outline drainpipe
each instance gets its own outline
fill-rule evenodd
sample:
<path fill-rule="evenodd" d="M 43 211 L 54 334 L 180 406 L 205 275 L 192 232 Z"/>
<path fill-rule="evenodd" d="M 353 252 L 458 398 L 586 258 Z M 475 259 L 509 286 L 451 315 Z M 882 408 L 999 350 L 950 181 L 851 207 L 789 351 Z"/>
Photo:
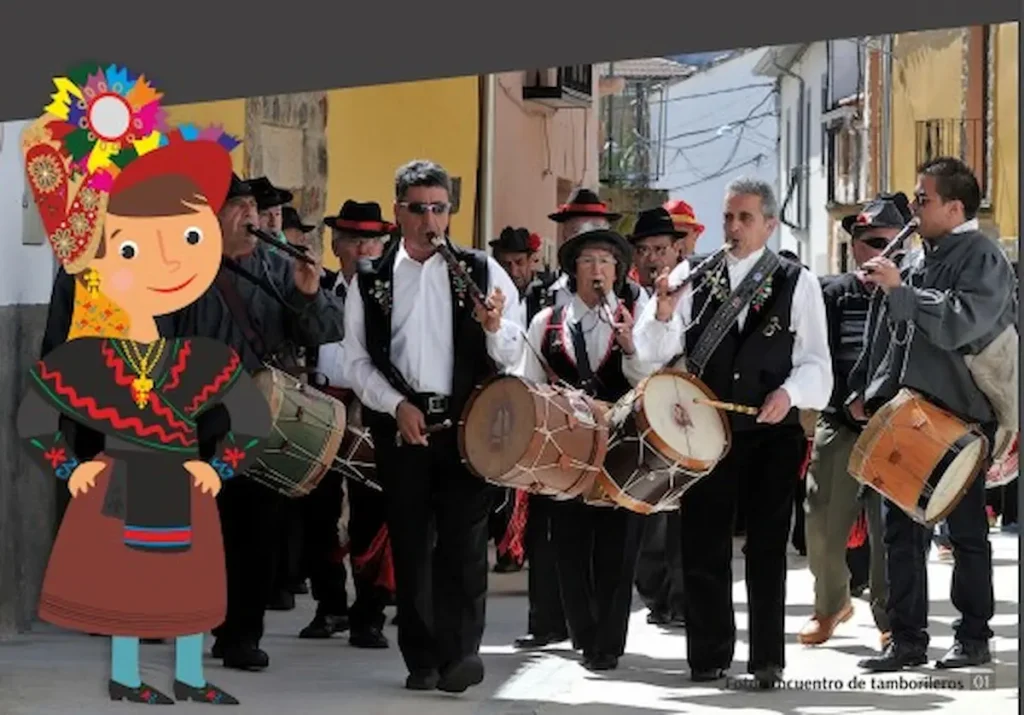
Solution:
<path fill-rule="evenodd" d="M 881 110 L 880 145 L 880 166 L 879 189 L 882 193 L 889 192 L 891 160 L 892 82 L 892 54 L 893 48 L 892 35 L 886 34 L 883 39 L 882 62 L 881 93 L 882 104 Z"/>
<path fill-rule="evenodd" d="M 481 179 L 480 216 L 479 224 L 482 245 L 486 246 L 495 237 L 493 231 L 495 133 L 496 76 L 488 73 L 484 78 L 483 87 L 483 106 L 481 134 L 482 155 L 480 161 Z"/>
<path fill-rule="evenodd" d="M 804 79 L 787 68 L 779 65 L 773 51 L 772 63 L 779 72 L 796 80 L 799 84 L 798 114 L 803 111 L 806 93 L 806 83 Z M 803 165 L 802 160 L 807 160 L 803 153 L 806 146 L 802 135 L 798 139 L 800 149 L 797 153 L 798 165 L 795 170 L 800 172 Z M 787 221 L 784 216 L 780 215 L 779 220 L 792 230 L 800 230 L 797 226 Z M 787 195 L 783 198 L 783 202 L 780 209 L 780 214 L 784 214 L 784 209 L 791 197 Z M 792 174 L 795 168 L 791 168 L 791 176 L 786 178 L 793 187 Z M 781 101 L 781 81 L 778 92 Z M 807 117 L 807 122 L 810 123 L 810 117 Z M 804 127 L 808 132 L 810 127 Z"/>

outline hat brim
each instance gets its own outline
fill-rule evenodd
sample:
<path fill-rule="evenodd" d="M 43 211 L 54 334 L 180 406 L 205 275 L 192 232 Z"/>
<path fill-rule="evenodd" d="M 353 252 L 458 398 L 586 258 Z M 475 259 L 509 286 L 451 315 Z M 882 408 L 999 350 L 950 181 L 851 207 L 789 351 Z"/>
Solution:
<path fill-rule="evenodd" d="M 390 235 L 396 230 L 396 226 L 387 222 L 367 222 L 347 221 L 336 216 L 324 218 L 323 223 L 331 229 L 346 233 L 356 237 L 365 238 L 377 238 Z"/>
<path fill-rule="evenodd" d="M 645 239 L 654 237 L 665 236 L 672 238 L 674 240 L 680 240 L 690 235 L 675 228 L 668 231 L 661 229 L 651 229 L 634 233 L 628 236 L 627 240 L 632 244 Z"/>
<path fill-rule="evenodd" d="M 294 196 L 292 192 L 282 189 L 275 189 L 272 194 L 262 193 L 257 190 L 255 192 L 258 208 L 261 211 L 288 204 L 293 200 Z"/>
<path fill-rule="evenodd" d="M 144 154 L 126 166 L 115 179 L 112 195 L 158 176 L 169 175 L 179 175 L 189 178 L 204 197 L 215 214 L 219 211 L 227 199 L 232 179 L 232 163 L 229 151 L 214 141 L 197 140 L 176 142 Z"/>
<path fill-rule="evenodd" d="M 314 230 L 317 227 L 314 225 L 301 224 L 297 224 L 283 225 L 282 230 L 294 229 L 298 229 L 303 233 L 308 233 Z"/>
<path fill-rule="evenodd" d="M 619 221 L 623 214 L 611 212 L 606 213 L 585 211 L 569 211 L 567 212 L 557 212 L 548 215 L 549 220 L 559 223 L 563 223 L 574 218 L 603 218 L 611 222 Z"/>
<path fill-rule="evenodd" d="M 503 243 L 498 238 L 489 242 L 488 244 L 495 253 L 521 253 L 532 254 L 537 253 L 539 249 L 535 250 L 525 245 L 511 245 Z"/>
<path fill-rule="evenodd" d="M 575 259 L 587 244 L 598 243 L 608 243 L 619 249 L 623 255 L 623 260 L 628 264 L 632 264 L 633 247 L 625 238 L 615 231 L 608 229 L 599 229 L 578 234 L 567 240 L 558 250 L 558 259 L 561 270 L 567 274 L 572 274 L 574 270 Z"/>

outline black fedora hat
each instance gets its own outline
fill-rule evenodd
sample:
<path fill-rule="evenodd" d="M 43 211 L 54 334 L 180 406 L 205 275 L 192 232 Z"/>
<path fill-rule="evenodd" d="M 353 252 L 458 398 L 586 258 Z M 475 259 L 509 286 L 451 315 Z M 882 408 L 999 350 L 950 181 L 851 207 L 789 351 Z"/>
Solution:
<path fill-rule="evenodd" d="M 307 233 L 315 229 L 316 226 L 303 223 L 298 212 L 294 207 L 288 206 L 282 207 L 282 230 L 291 229 L 298 229 L 303 233 Z"/>
<path fill-rule="evenodd" d="M 323 219 L 324 224 L 335 230 L 358 237 L 381 237 L 392 233 L 397 229 L 395 225 L 383 220 L 381 208 L 377 202 L 358 202 L 351 200 L 346 200 L 336 216 L 328 216 Z"/>
<path fill-rule="evenodd" d="M 566 203 L 560 206 L 558 211 L 548 215 L 549 219 L 558 223 L 564 222 L 572 218 L 589 217 L 600 217 L 612 222 L 619 220 L 623 214 L 608 211 L 607 205 L 591 190 L 584 188 L 578 188 L 571 194 Z"/>
<path fill-rule="evenodd" d="M 258 209 L 262 211 L 278 206 L 282 206 L 292 201 L 293 197 L 292 192 L 274 186 L 267 177 L 263 176 L 247 180 L 252 187 L 254 195 L 257 201 Z"/>
<path fill-rule="evenodd" d="M 860 213 L 846 216 L 842 219 L 842 225 L 845 231 L 853 236 L 871 228 L 891 228 L 902 229 L 912 217 L 908 198 L 902 191 L 892 194 L 880 194 L 872 201 L 868 203 Z"/>
<path fill-rule="evenodd" d="M 515 228 L 508 226 L 501 231 L 498 239 L 493 240 L 488 243 L 495 253 L 536 253 L 542 245 L 542 239 L 536 234 L 531 234 L 527 228 Z"/>
<path fill-rule="evenodd" d="M 666 236 L 676 239 L 685 237 L 687 234 L 678 230 L 669 211 L 660 206 L 640 212 L 632 234 L 628 238 L 631 243 L 647 238 L 658 236 Z"/>
<path fill-rule="evenodd" d="M 585 247 L 595 243 L 603 243 L 613 245 L 621 254 L 620 259 L 624 265 L 618 267 L 617 272 L 621 271 L 624 275 L 632 261 L 633 248 L 629 242 L 616 231 L 609 229 L 594 229 L 579 233 L 564 242 L 558 251 L 558 261 L 561 269 L 565 274 L 575 275 L 575 261 Z"/>
<path fill-rule="evenodd" d="M 234 198 L 254 196 L 253 188 L 249 182 L 241 179 L 237 174 L 233 173 L 227 194 L 226 201 Z"/>

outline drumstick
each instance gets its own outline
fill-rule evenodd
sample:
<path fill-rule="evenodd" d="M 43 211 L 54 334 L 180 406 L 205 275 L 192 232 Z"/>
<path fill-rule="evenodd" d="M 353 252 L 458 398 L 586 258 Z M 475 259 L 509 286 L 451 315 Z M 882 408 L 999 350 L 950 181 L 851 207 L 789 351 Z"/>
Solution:
<path fill-rule="evenodd" d="M 730 411 L 753 416 L 757 416 L 760 412 L 759 408 L 702 398 L 694 398 L 695 403 L 709 406 L 726 411 Z"/>
<path fill-rule="evenodd" d="M 427 435 L 438 432 L 451 427 L 453 422 L 449 419 L 437 424 L 425 426 L 424 434 Z M 396 435 L 395 442 L 396 446 L 402 446 L 404 442 L 401 432 L 397 432 Z"/>

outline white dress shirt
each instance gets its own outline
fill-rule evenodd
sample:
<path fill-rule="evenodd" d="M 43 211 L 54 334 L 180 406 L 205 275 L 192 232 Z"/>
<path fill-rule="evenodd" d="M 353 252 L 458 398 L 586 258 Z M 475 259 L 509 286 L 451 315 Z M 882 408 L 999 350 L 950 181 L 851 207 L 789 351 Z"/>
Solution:
<path fill-rule="evenodd" d="M 435 252 L 424 264 L 413 260 L 406 251 L 403 244 L 397 249 L 391 282 L 392 299 L 391 312 L 392 334 L 390 357 L 393 364 L 415 392 L 451 396 L 454 364 L 452 295 L 448 266 L 443 257 Z M 390 384 L 372 362 L 366 347 L 364 304 L 361 293 L 353 283 L 346 301 L 344 351 L 349 362 L 346 376 L 362 403 L 370 409 L 394 416 L 404 396 Z M 486 333 L 487 352 L 502 370 L 512 368 L 519 363 L 524 345 L 521 311 L 517 300 L 518 292 L 512 280 L 496 260 L 489 257 L 488 295 L 497 287 L 506 297 L 500 329 L 495 334 Z"/>
<path fill-rule="evenodd" d="M 792 302 L 790 328 L 795 337 L 792 354 L 792 371 L 781 387 L 788 393 L 792 407 L 807 410 L 822 410 L 828 403 L 834 387 L 825 308 L 820 283 L 807 269 L 801 269 Z M 664 364 L 685 350 L 685 327 L 689 326 L 692 319 L 693 295 L 691 286 L 686 288 L 671 319 L 667 323 L 656 319 L 657 299 L 650 300 L 634 327 L 634 340 L 639 357 L 644 361 Z M 726 257 L 730 285 L 734 291 L 765 252 L 763 248 L 742 259 L 737 259 L 730 255 Z M 678 285 L 690 272 L 689 261 L 684 261 L 670 273 L 669 286 Z M 746 306 L 737 317 L 738 328 L 743 329 L 749 310 Z"/>
<path fill-rule="evenodd" d="M 570 327 L 579 322 L 582 331 L 591 369 L 595 373 L 609 355 L 615 342 L 613 329 L 606 316 L 601 318 L 596 308 L 590 308 L 575 293 L 567 306 L 565 318 L 561 330 L 561 340 L 569 348 L 565 351 L 570 361 L 575 364 L 576 358 Z M 636 353 L 630 356 L 623 355 L 622 367 L 623 373 L 629 383 L 634 386 L 661 365 L 642 362 Z M 524 353 L 519 373 L 522 377 L 537 383 L 548 383 L 547 375 L 535 352 L 528 347 Z M 529 344 L 540 353 L 549 321 L 555 308 L 549 307 L 539 312 L 532 321 L 528 333 Z M 642 312 L 649 299 L 642 292 L 633 308 L 634 317 Z M 614 307 L 610 309 L 613 316 L 618 308 L 619 301 L 612 291 L 606 295 L 606 301 Z"/>
<path fill-rule="evenodd" d="M 351 389 L 351 385 L 347 379 L 346 374 L 345 348 L 344 341 L 340 341 L 321 345 L 318 352 L 317 371 L 327 378 L 329 387 L 344 389 Z M 337 295 L 337 289 L 345 280 L 343 272 L 339 270 L 334 286 L 330 290 Z M 348 284 L 348 294 L 356 289 L 355 282 L 355 275 Z M 341 300 L 341 296 L 337 296 L 337 300 Z"/>

